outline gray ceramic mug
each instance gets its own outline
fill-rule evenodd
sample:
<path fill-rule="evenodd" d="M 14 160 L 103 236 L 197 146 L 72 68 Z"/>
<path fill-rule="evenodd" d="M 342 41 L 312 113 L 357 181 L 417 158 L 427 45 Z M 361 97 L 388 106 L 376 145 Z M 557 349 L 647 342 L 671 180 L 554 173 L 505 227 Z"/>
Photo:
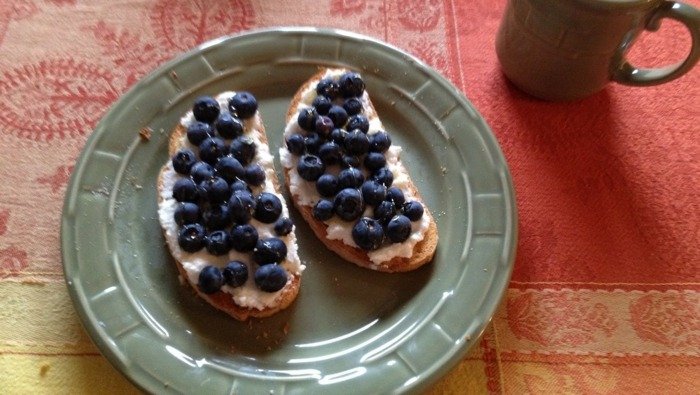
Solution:
<path fill-rule="evenodd" d="M 601 90 L 610 81 L 639 86 L 655 85 L 675 79 L 690 70 L 700 58 L 700 11 L 692 6 L 674 1 L 660 0 L 509 0 L 496 39 L 496 49 L 504 74 L 518 87 L 534 96 L 548 100 L 569 100 L 581 98 Z M 635 67 L 625 60 L 625 55 L 634 41 L 644 29 L 654 31 L 658 29 L 663 18 L 672 18 L 686 25 L 691 33 L 692 47 L 688 58 L 677 64 L 657 69 L 641 69 Z"/>

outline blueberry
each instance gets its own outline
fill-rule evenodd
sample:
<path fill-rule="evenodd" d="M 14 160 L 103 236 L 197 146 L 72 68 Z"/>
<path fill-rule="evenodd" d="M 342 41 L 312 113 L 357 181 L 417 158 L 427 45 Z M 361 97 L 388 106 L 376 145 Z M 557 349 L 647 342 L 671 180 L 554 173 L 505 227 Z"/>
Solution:
<path fill-rule="evenodd" d="M 285 244 L 281 239 L 274 237 L 268 237 L 270 238 L 259 239 L 253 251 L 252 257 L 253 261 L 261 265 L 269 263 L 277 263 L 281 262 L 286 258 L 287 252 L 287 248 Z"/>
<path fill-rule="evenodd" d="M 222 204 L 224 205 L 213 205 L 204 210 L 202 214 L 202 219 L 204 224 L 208 229 L 212 230 L 216 230 L 223 229 L 227 227 L 231 224 L 232 220 L 232 214 L 231 210 L 228 205 Z"/>
<path fill-rule="evenodd" d="M 244 178 L 246 182 L 250 185 L 255 186 L 259 186 L 263 184 L 265 180 L 266 176 L 264 169 L 258 164 L 251 164 L 245 168 L 245 173 Z"/>
<path fill-rule="evenodd" d="M 236 115 L 242 119 L 246 119 L 252 117 L 256 112 L 258 108 L 258 104 L 256 98 L 252 94 L 248 92 L 242 91 L 243 92 L 238 92 L 230 99 L 228 104 L 230 112 Z"/>
<path fill-rule="evenodd" d="M 362 95 L 364 91 L 365 87 L 364 82 L 359 74 L 354 72 L 348 72 L 340 76 L 338 84 L 339 85 L 342 96 L 346 98 L 351 97 L 357 97 Z"/>
<path fill-rule="evenodd" d="M 220 107 L 218 102 L 213 97 L 209 96 L 202 96 L 195 99 L 193 107 L 193 114 L 196 120 L 202 122 L 210 123 L 214 121 L 219 115 L 220 111 Z"/>
<path fill-rule="evenodd" d="M 248 269 L 246 265 L 242 262 L 238 261 L 231 261 L 224 267 L 223 272 L 224 280 L 225 284 L 235 288 L 243 285 L 247 281 L 248 275 Z"/>
<path fill-rule="evenodd" d="M 362 184 L 361 191 L 364 202 L 369 205 L 375 206 L 382 202 L 385 198 L 387 189 L 384 185 L 373 180 L 367 180 Z"/>
<path fill-rule="evenodd" d="M 388 167 L 383 167 L 374 172 L 372 176 L 372 179 L 383 184 L 389 188 L 393 182 L 393 174 Z"/>
<path fill-rule="evenodd" d="M 252 161 L 256 154 L 257 149 L 254 141 L 251 137 L 241 136 L 233 140 L 230 147 L 230 153 L 244 166 L 248 164 Z"/>
<path fill-rule="evenodd" d="M 340 165 L 344 169 L 353 167 L 358 168 L 360 167 L 360 161 L 358 157 L 349 155 L 346 155 L 342 157 Z"/>
<path fill-rule="evenodd" d="M 224 140 L 218 137 L 211 137 L 204 140 L 200 145 L 200 153 L 199 153 L 201 160 L 212 165 L 216 164 L 219 158 L 227 154 L 225 145 Z"/>
<path fill-rule="evenodd" d="M 387 224 L 396 214 L 396 207 L 392 201 L 385 200 L 380 203 L 374 210 L 374 218 L 378 220 L 382 224 Z"/>
<path fill-rule="evenodd" d="M 340 218 L 346 221 L 351 221 L 360 217 L 364 210 L 364 205 L 361 194 L 357 189 L 351 188 L 347 188 L 340 191 L 336 196 L 334 200 L 334 211 Z"/>
<path fill-rule="evenodd" d="M 197 203 L 200 204 L 204 203 L 204 204 L 208 203 L 208 192 L 207 187 L 205 184 L 206 179 L 198 184 L 197 185 L 197 193 L 198 199 Z"/>
<path fill-rule="evenodd" d="M 180 178 L 174 184 L 172 192 L 172 196 L 179 202 L 195 202 L 199 197 L 198 189 L 196 185 L 192 179 L 188 178 Z"/>
<path fill-rule="evenodd" d="M 358 246 L 363 249 L 369 251 L 376 250 L 381 246 L 384 239 L 384 232 L 380 223 L 372 218 L 363 217 L 354 225 L 351 234 L 353 239 Z"/>
<path fill-rule="evenodd" d="M 338 177 L 340 189 L 349 188 L 359 188 L 363 184 L 364 180 L 364 176 L 358 168 L 350 167 L 351 168 L 344 169 L 340 172 Z"/>
<path fill-rule="evenodd" d="M 195 223 L 200 220 L 200 210 L 198 205 L 194 203 L 188 202 L 184 202 L 179 204 L 174 213 L 174 219 L 176 223 L 180 226 L 187 224 Z"/>
<path fill-rule="evenodd" d="M 254 196 L 250 190 L 236 190 L 238 191 L 234 191 L 232 195 L 232 199 L 235 197 L 239 200 L 243 202 L 247 207 L 251 208 L 254 206 L 255 202 Z"/>
<path fill-rule="evenodd" d="M 198 283 L 200 291 L 206 294 L 212 294 L 218 292 L 224 284 L 224 277 L 220 269 L 214 266 L 205 266 L 202 270 L 199 275 Z"/>
<path fill-rule="evenodd" d="M 180 230 L 178 236 L 178 243 L 181 249 L 187 252 L 193 253 L 200 250 L 204 245 L 204 240 L 206 235 L 204 227 L 198 223 L 184 225 Z"/>
<path fill-rule="evenodd" d="M 308 107 L 301 110 L 298 115 L 297 120 L 298 125 L 304 130 L 308 131 L 312 131 L 315 129 L 315 125 L 318 114 L 316 110 L 312 107 Z"/>
<path fill-rule="evenodd" d="M 187 175 L 190 171 L 191 167 L 197 162 L 197 158 L 196 154 L 192 151 L 188 149 L 181 149 L 175 153 L 172 158 L 172 163 L 174 170 L 178 173 Z"/>
<path fill-rule="evenodd" d="M 229 201 L 229 205 L 233 221 L 239 224 L 247 223 L 252 218 L 252 211 L 255 205 L 255 202 L 251 193 L 244 190 L 238 190 L 233 193 Z"/>
<path fill-rule="evenodd" d="M 250 188 L 247 183 L 239 179 L 238 179 L 233 182 L 232 183 L 230 188 L 233 194 L 237 191 L 243 191 L 252 192 Z"/>
<path fill-rule="evenodd" d="M 307 155 L 302 156 L 297 165 L 297 171 L 301 178 L 308 181 L 315 181 L 323 174 L 325 170 L 325 166 L 319 157 L 314 155 Z"/>
<path fill-rule="evenodd" d="M 353 130 L 347 134 L 344 141 L 346 152 L 351 155 L 362 155 L 368 152 L 369 146 L 369 140 L 366 134 L 358 130 Z"/>
<path fill-rule="evenodd" d="M 286 139 L 286 145 L 289 152 L 297 156 L 299 156 L 305 153 L 306 146 L 305 145 L 305 138 L 300 134 L 293 134 Z"/>
<path fill-rule="evenodd" d="M 316 110 L 319 115 L 326 115 L 331 107 L 332 105 L 332 100 L 326 96 L 320 95 L 313 100 L 312 105 Z"/>
<path fill-rule="evenodd" d="M 282 217 L 277 220 L 274 225 L 274 229 L 275 233 L 279 236 L 284 236 L 292 232 L 294 227 L 293 223 L 291 219 L 286 217 Z"/>
<path fill-rule="evenodd" d="M 258 240 L 258 232 L 251 224 L 243 224 L 241 225 L 235 225 L 231 231 L 231 245 L 233 249 L 239 252 L 249 252 L 253 250 Z"/>
<path fill-rule="evenodd" d="M 223 178 L 229 183 L 235 182 L 237 178 L 241 178 L 245 175 L 245 170 L 242 164 L 235 158 L 231 156 L 223 156 L 216 162 L 215 168 L 217 175 Z"/>
<path fill-rule="evenodd" d="M 325 165 L 333 165 L 339 163 L 342 158 L 342 151 L 339 145 L 332 141 L 328 141 L 321 145 L 318 151 L 318 155 Z"/>
<path fill-rule="evenodd" d="M 387 237 L 394 243 L 400 243 L 408 239 L 411 233 L 411 221 L 406 216 L 402 215 L 396 215 L 387 223 L 386 233 Z"/>
<path fill-rule="evenodd" d="M 227 231 L 221 230 L 217 230 L 212 232 L 206 237 L 205 242 L 205 246 L 207 250 L 210 254 L 218 256 L 223 255 L 228 253 L 231 248 L 230 241 L 230 237 Z"/>
<path fill-rule="evenodd" d="M 312 213 L 313 217 L 317 220 L 322 221 L 330 220 L 333 216 L 334 210 L 334 206 L 333 202 L 325 199 L 321 199 L 314 205 Z"/>
<path fill-rule="evenodd" d="M 324 78 L 317 83 L 316 90 L 317 94 L 320 95 L 326 96 L 332 100 L 338 97 L 340 93 L 340 88 L 337 82 L 336 82 L 331 78 Z"/>
<path fill-rule="evenodd" d="M 276 264 L 266 264 L 258 267 L 254 275 L 254 279 L 255 283 L 259 289 L 265 292 L 276 292 L 284 288 L 287 282 L 287 273 L 282 267 Z"/>
<path fill-rule="evenodd" d="M 320 146 L 322 143 L 322 139 L 318 133 L 313 132 L 308 134 L 305 138 L 304 141 L 306 151 L 311 154 L 317 154 Z"/>
<path fill-rule="evenodd" d="M 421 203 L 417 201 L 409 201 L 404 204 L 402 209 L 404 215 L 412 221 L 418 221 L 423 215 L 424 209 Z"/>
<path fill-rule="evenodd" d="M 215 127 L 220 136 L 225 139 L 232 139 L 239 136 L 243 134 L 244 126 L 242 122 L 239 118 L 235 117 L 229 113 L 221 113 L 217 119 L 215 123 Z"/>
<path fill-rule="evenodd" d="M 254 218 L 263 223 L 273 223 L 278 219 L 282 211 L 282 204 L 279 198 L 274 194 L 266 192 L 262 192 L 257 198 L 254 212 L 253 214 Z"/>
<path fill-rule="evenodd" d="M 363 105 L 361 100 L 357 98 L 353 97 L 345 100 L 343 104 L 343 107 L 346 111 L 349 116 L 352 116 L 361 113 L 363 109 Z"/>
<path fill-rule="evenodd" d="M 348 121 L 348 115 L 345 109 L 341 106 L 333 105 L 328 112 L 328 116 L 332 121 L 335 127 L 343 127 Z"/>
<path fill-rule="evenodd" d="M 369 152 L 365 157 L 363 163 L 366 169 L 373 172 L 385 166 L 386 164 L 386 159 L 382 153 L 376 152 Z"/>
<path fill-rule="evenodd" d="M 387 200 L 389 200 L 393 202 L 397 208 L 401 208 L 405 202 L 405 198 L 403 192 L 399 188 L 394 186 L 387 189 L 386 201 Z"/>
<path fill-rule="evenodd" d="M 211 165 L 205 162 L 200 161 L 194 164 L 191 169 L 190 172 L 193 181 L 198 184 L 207 179 L 214 177 L 215 173 L 215 168 Z"/>
<path fill-rule="evenodd" d="M 316 183 L 316 189 L 321 196 L 326 197 L 333 197 L 338 192 L 339 188 L 339 182 L 338 177 L 332 174 L 326 173 L 319 177 Z"/>
<path fill-rule="evenodd" d="M 229 199 L 231 192 L 229 185 L 223 178 L 216 176 L 201 182 L 198 186 L 202 198 L 206 198 L 211 204 L 218 204 L 224 202 Z"/>
<path fill-rule="evenodd" d="M 315 124 L 315 131 L 321 136 L 328 136 L 334 127 L 334 123 L 331 118 L 327 116 L 322 115 L 317 117 Z"/>
<path fill-rule="evenodd" d="M 333 141 L 337 144 L 341 146 L 344 146 L 345 137 L 347 133 L 344 129 L 340 128 L 335 128 L 331 133 L 328 138 Z"/>
<path fill-rule="evenodd" d="M 388 133 L 383 131 L 378 132 L 373 134 L 370 138 L 370 145 L 369 150 L 372 152 L 385 152 L 391 145 L 391 139 Z"/>
<path fill-rule="evenodd" d="M 187 129 L 187 138 L 193 145 L 198 146 L 207 138 L 214 135 L 214 131 L 209 124 L 202 122 L 195 121 L 190 124 Z"/>
<path fill-rule="evenodd" d="M 347 122 L 346 129 L 349 130 L 353 130 L 357 129 L 363 132 L 363 133 L 367 133 L 369 129 L 369 121 L 364 115 L 358 114 L 351 116 Z"/>

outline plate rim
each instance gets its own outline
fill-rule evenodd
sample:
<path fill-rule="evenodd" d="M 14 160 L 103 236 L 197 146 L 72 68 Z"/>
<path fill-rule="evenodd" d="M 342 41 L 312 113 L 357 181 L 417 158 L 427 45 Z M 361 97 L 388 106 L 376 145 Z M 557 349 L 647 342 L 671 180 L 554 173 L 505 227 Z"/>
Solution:
<path fill-rule="evenodd" d="M 70 276 L 72 268 L 66 249 L 71 247 L 67 238 L 67 211 L 76 186 L 80 181 L 78 170 L 85 166 L 89 159 L 84 153 L 97 142 L 102 133 L 95 133 L 104 128 L 115 108 L 163 74 L 190 57 L 196 56 L 206 49 L 235 40 L 284 32 L 317 35 L 327 35 L 343 37 L 370 42 L 384 49 L 398 53 L 427 73 L 445 89 L 449 89 L 460 104 L 472 111 L 480 129 L 486 132 L 482 136 L 499 159 L 500 169 L 505 180 L 503 187 L 508 193 L 504 197 L 504 203 L 508 212 L 506 218 L 511 228 L 504 231 L 505 245 L 508 245 L 506 259 L 507 263 L 502 276 L 494 278 L 487 293 L 499 288 L 497 298 L 488 298 L 481 304 L 481 311 L 486 312 L 487 319 L 480 323 L 475 338 L 469 339 L 460 346 L 451 347 L 448 353 L 441 358 L 439 363 L 432 364 L 425 377 L 402 389 L 409 392 L 425 390 L 430 384 L 434 383 L 457 364 L 483 334 L 507 292 L 515 261 L 518 238 L 518 215 L 515 190 L 508 164 L 496 137 L 488 124 L 464 93 L 438 71 L 404 50 L 378 39 L 358 33 L 341 29 L 298 26 L 285 26 L 283 27 L 259 28 L 214 38 L 176 56 L 152 70 L 133 85 L 109 106 L 84 143 L 67 185 L 61 217 L 60 241 L 63 275 L 73 305 L 80 318 L 81 324 L 101 353 L 118 371 L 134 385 L 143 390 L 150 389 L 134 377 L 134 372 L 116 356 L 97 327 L 96 323 L 89 313 L 89 305 L 73 284 Z"/>

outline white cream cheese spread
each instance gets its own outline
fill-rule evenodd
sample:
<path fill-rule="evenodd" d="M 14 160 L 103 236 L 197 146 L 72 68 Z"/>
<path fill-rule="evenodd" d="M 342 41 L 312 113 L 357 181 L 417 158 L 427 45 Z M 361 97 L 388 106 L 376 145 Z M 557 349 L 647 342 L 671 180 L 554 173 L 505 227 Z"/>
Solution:
<path fill-rule="evenodd" d="M 430 217 L 427 213 L 417 221 L 411 223 L 411 233 L 408 239 L 399 243 L 384 244 L 376 250 L 366 252 L 369 258 L 375 265 L 379 265 L 396 257 L 408 258 L 412 256 L 415 245 L 423 239 L 430 224 Z M 298 203 L 304 206 L 312 207 L 322 198 L 316 189 L 314 183 L 304 180 L 297 171 L 298 157 L 292 154 L 285 146 L 279 149 L 281 164 L 289 170 L 289 190 Z M 393 174 L 393 186 L 401 189 L 407 201 L 417 199 L 409 185 L 410 181 L 407 169 L 400 160 L 401 147 L 392 144 L 385 154 L 387 166 Z M 357 247 L 351 234 L 354 222 L 343 221 L 338 216 L 323 222 L 327 225 L 326 234 L 327 238 L 333 240 L 340 240 L 347 245 Z M 363 105 L 363 111 L 369 122 L 369 129 L 367 133 L 369 135 L 385 130 L 377 114 L 368 106 L 369 98 L 366 90 L 360 98 Z M 295 114 L 311 106 L 317 95 L 315 88 L 317 84 L 313 83 L 301 93 L 301 99 L 295 110 Z M 284 133 L 285 139 L 291 135 L 303 132 L 295 115 L 286 126 Z M 343 70 L 328 70 L 322 78 L 330 77 L 336 79 L 342 74 Z M 329 166 L 327 172 L 336 174 L 340 171 L 339 166 Z M 363 215 L 371 217 L 374 209 L 368 205 Z M 366 169 L 362 171 L 366 177 Z"/>
<path fill-rule="evenodd" d="M 230 294 L 237 305 L 260 310 L 276 306 L 284 290 L 291 284 L 292 276 L 288 275 L 287 285 L 277 292 L 264 292 L 255 285 L 252 274 L 255 270 L 251 261 L 250 253 L 242 253 L 231 249 L 227 255 L 217 256 L 210 254 L 205 248 L 193 253 L 182 250 L 178 243 L 178 225 L 175 221 L 174 214 L 179 203 L 172 196 L 173 186 L 178 179 L 184 177 L 175 171 L 169 160 L 162 178 L 161 200 L 158 212 L 159 218 L 172 253 L 175 259 L 179 261 L 187 274 L 186 280 L 196 287 L 201 270 L 208 265 L 213 265 L 223 269 L 228 262 L 235 260 L 245 263 L 250 274 L 243 285 L 236 288 L 224 284 L 220 290 Z M 277 195 L 282 204 L 282 217 L 289 217 L 289 212 L 283 197 L 275 191 L 274 183 L 275 175 L 273 167 L 273 158 L 267 145 L 263 141 L 262 122 L 258 113 L 253 117 L 244 121 L 244 135 L 253 139 L 257 149 L 252 163 L 258 163 L 265 171 L 265 181 L 260 187 L 251 186 L 254 196 L 263 191 Z M 253 218 L 249 223 L 256 228 L 260 238 L 279 237 L 287 246 L 287 258 L 279 264 L 290 274 L 300 275 L 305 268 L 298 255 L 296 237 L 294 231 L 282 237 L 274 233 L 274 224 L 263 223 Z M 236 92 L 224 92 L 215 97 L 220 104 L 221 112 L 228 112 L 228 101 Z M 190 143 L 184 134 L 178 145 L 182 148 L 188 148 L 198 154 L 198 148 Z M 180 121 L 181 125 L 186 128 L 195 120 L 193 114 L 190 110 Z M 225 141 L 230 145 L 230 140 Z"/>

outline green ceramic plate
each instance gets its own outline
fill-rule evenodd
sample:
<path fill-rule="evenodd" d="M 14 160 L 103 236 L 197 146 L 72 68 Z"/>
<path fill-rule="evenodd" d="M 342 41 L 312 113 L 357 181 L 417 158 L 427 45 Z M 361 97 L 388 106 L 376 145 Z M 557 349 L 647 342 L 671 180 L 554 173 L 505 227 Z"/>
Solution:
<path fill-rule="evenodd" d="M 288 28 L 253 32 L 209 42 L 161 67 L 135 86 L 113 106 L 90 137 L 71 177 L 62 218 L 62 251 L 66 281 L 76 307 L 90 335 L 105 356 L 138 387 L 151 392 L 248 393 L 376 393 L 421 391 L 449 370 L 476 341 L 493 314 L 507 286 L 514 258 L 516 239 L 516 210 L 509 172 L 494 136 L 470 103 L 443 77 L 410 55 L 373 39 L 346 32 L 305 28 Z M 290 308 L 271 318 L 240 323 L 213 309 L 179 283 L 175 267 L 166 249 L 157 218 L 155 177 L 167 158 L 167 135 L 198 95 L 246 88 L 258 97 L 274 153 L 280 144 L 287 105 L 296 88 L 322 65 L 345 66 L 361 71 L 373 100 L 395 142 L 405 147 L 402 156 L 438 223 L 440 243 L 433 263 L 406 274 L 381 274 L 354 266 L 322 247 L 297 213 L 293 213 L 303 262 L 307 265 L 298 299 Z M 138 132 L 145 127 L 154 130 L 149 142 L 141 139 Z"/>

